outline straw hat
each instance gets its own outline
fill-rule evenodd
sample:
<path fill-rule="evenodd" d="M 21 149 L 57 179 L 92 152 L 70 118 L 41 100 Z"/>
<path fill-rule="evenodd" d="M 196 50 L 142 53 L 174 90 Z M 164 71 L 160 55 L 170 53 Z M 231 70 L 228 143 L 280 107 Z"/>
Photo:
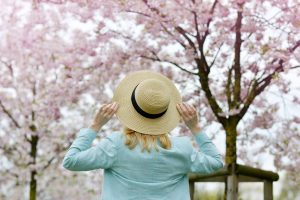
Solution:
<path fill-rule="evenodd" d="M 120 83 L 115 90 L 113 100 L 120 105 L 116 114 L 123 125 L 131 129 L 144 134 L 155 135 L 166 134 L 176 127 L 180 119 L 180 116 L 176 108 L 176 104 L 181 103 L 181 95 L 171 80 L 159 73 L 151 71 L 144 70 L 142 71 L 138 71 L 128 74 Z"/>

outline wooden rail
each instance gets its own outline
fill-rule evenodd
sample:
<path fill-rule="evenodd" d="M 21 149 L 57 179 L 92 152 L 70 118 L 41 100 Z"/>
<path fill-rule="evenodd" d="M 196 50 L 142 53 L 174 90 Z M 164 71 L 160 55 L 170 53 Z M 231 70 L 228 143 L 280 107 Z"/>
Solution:
<path fill-rule="evenodd" d="M 237 200 L 238 194 L 238 182 L 262 182 L 264 186 L 264 200 L 273 200 L 273 181 L 277 181 L 279 179 L 279 175 L 273 172 L 238 164 L 232 164 L 228 165 L 214 173 L 206 175 L 196 174 L 193 173 L 189 174 L 189 180 L 191 200 L 195 199 L 194 198 L 195 184 L 197 182 L 220 182 L 227 183 L 227 200 Z"/>

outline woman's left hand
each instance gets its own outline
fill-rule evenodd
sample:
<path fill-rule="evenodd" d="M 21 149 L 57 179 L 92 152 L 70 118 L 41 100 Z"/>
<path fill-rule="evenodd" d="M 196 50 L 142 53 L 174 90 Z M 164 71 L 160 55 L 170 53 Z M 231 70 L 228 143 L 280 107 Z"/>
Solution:
<path fill-rule="evenodd" d="M 118 105 L 115 101 L 114 103 L 106 104 L 102 105 L 96 115 L 90 128 L 97 132 L 99 131 L 101 127 L 109 121 L 117 111 L 118 107 Z"/>

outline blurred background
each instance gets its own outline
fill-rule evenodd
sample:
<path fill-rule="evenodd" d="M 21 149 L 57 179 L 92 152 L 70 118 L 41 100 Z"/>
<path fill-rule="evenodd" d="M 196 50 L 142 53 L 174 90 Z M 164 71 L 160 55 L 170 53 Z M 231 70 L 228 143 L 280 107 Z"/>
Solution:
<path fill-rule="evenodd" d="M 300 4 L 298 0 L 272 0 L 266 1 L 250 0 L 70 0 L 0 0 L 0 195 L 0 199 L 21 200 L 98 199 L 101 193 L 102 170 L 87 172 L 70 172 L 62 167 L 62 160 L 80 128 L 89 126 L 97 110 L 101 104 L 110 102 L 116 85 L 128 73 L 136 70 L 147 69 L 159 72 L 173 80 L 180 91 L 184 100 L 197 106 L 202 127 L 213 140 L 222 154 L 225 164 L 237 163 L 279 173 L 281 179 L 273 184 L 274 200 L 291 200 L 300 199 L 299 151 L 300 141 L 300 79 Z M 223 183 L 196 183 L 196 199 L 223 199 L 225 187 Z M 263 183 L 240 183 L 239 188 L 239 199 L 263 199 Z M 93 145 L 110 132 L 122 129 L 120 124 L 115 118 L 103 127 Z M 190 135 L 185 126 L 181 125 L 170 133 L 176 135 Z"/>

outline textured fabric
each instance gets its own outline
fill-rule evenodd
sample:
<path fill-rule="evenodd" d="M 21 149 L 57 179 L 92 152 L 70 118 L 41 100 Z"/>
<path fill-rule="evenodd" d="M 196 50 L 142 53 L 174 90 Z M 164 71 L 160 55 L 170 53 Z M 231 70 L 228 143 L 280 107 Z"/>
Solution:
<path fill-rule="evenodd" d="M 102 200 L 190 200 L 189 187 L 187 174 L 190 172 L 197 172 L 203 174 L 211 173 L 223 167 L 221 156 L 215 146 L 204 132 L 195 135 L 195 140 L 199 146 L 200 152 L 193 148 L 190 138 L 186 137 L 170 137 L 172 145 L 171 149 L 167 150 L 160 147 L 158 153 L 154 148 L 149 154 L 147 151 L 141 152 L 141 148 L 137 145 L 132 151 L 124 144 L 124 137 L 122 133 L 114 132 L 104 138 L 95 146 L 91 147 L 92 142 L 96 136 L 96 132 L 88 128 L 82 128 L 78 134 L 77 137 L 69 149 L 63 161 L 64 168 L 73 171 L 85 171 L 104 168 L 104 180 L 102 188 Z"/>

